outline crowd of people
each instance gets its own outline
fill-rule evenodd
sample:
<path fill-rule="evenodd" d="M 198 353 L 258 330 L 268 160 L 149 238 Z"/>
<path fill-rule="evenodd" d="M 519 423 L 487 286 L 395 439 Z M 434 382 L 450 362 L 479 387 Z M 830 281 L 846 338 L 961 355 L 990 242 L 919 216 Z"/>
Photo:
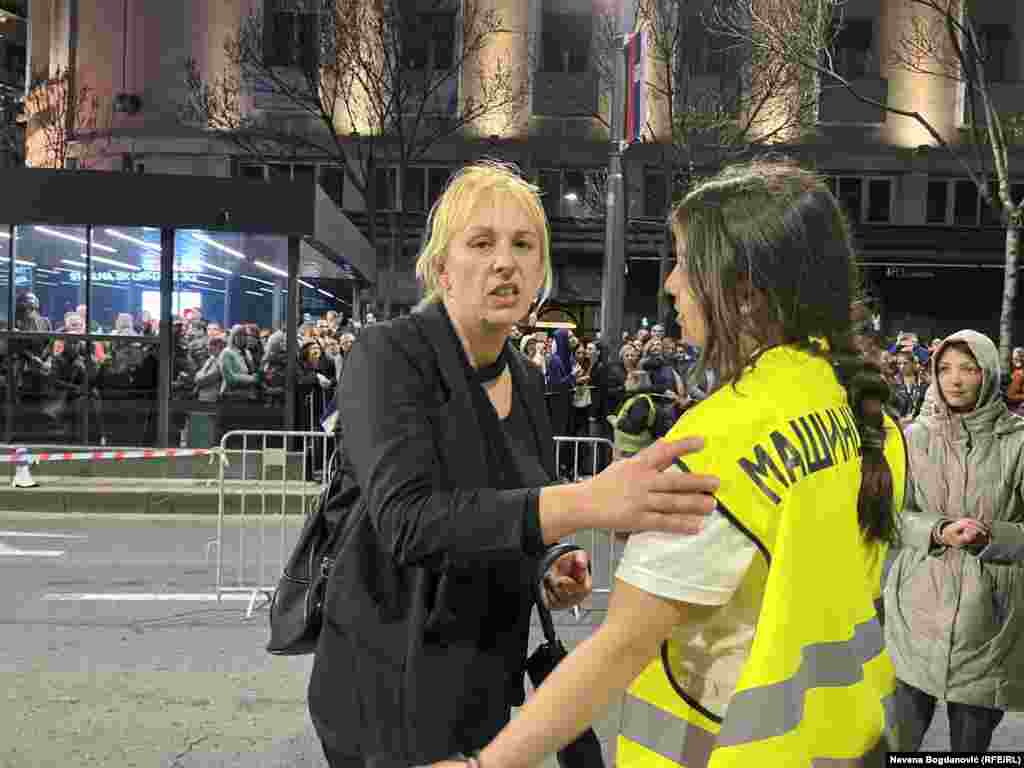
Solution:
<path fill-rule="evenodd" d="M 92 320 L 89 333 L 122 337 L 126 340 L 78 341 L 64 337 L 19 338 L 5 341 L 8 364 L 2 376 L 3 384 L 12 381 L 16 403 L 23 406 L 22 429 L 49 437 L 58 432 L 67 440 L 98 445 L 128 438 L 126 444 L 151 440 L 157 397 L 159 323 L 145 310 L 137 315 L 118 313 L 109 329 Z M 181 411 L 190 408 L 189 401 L 209 406 L 222 403 L 247 403 L 284 406 L 288 365 L 285 333 L 244 323 L 225 329 L 220 323 L 206 320 L 199 309 L 187 309 L 173 319 L 172 397 Z M 296 425 L 303 429 L 316 429 L 340 379 L 344 357 L 361 329 L 359 321 L 344 323 L 336 312 L 328 312 L 321 318 L 308 318 L 297 328 Z M 15 329 L 43 334 L 85 334 L 86 305 L 81 305 L 66 313 L 62 324 L 54 330 L 50 319 L 41 314 L 38 297 L 25 291 L 16 298 Z M 131 436 L 115 437 L 104 402 L 134 400 L 147 414 L 141 436 L 136 422 Z M 256 409 L 245 413 L 236 411 L 225 423 L 238 427 L 265 428 Z M 87 434 L 77 434 L 85 410 L 92 415 Z M 36 413 L 41 421 L 34 425 L 25 420 Z M 176 428 L 184 428 L 183 416 L 177 417 Z"/>
<path fill-rule="evenodd" d="M 713 380 L 695 381 L 699 349 L 667 335 L 663 324 L 643 325 L 634 332 L 624 332 L 618 345 L 596 335 L 579 337 L 571 328 L 540 329 L 535 314 L 514 330 L 511 343 L 544 375 L 548 411 L 556 436 L 612 438 L 622 404 L 635 403 L 630 421 L 646 424 L 648 409 L 656 409 L 660 423 L 672 423 L 691 404 L 705 397 Z M 71 439 L 105 444 L 113 438 L 105 432 L 101 404 L 106 400 L 155 401 L 157 387 L 159 322 L 144 311 L 138 314 L 118 313 L 109 329 L 90 319 L 90 333 L 127 337 L 125 341 L 73 342 L 61 338 L 12 341 L 14 389 L 19 403 L 38 403 L 40 414 Z M 189 400 L 219 417 L 210 439 L 230 428 L 261 428 L 258 412 L 233 409 L 230 404 L 258 404 L 284 407 L 288 364 L 284 331 L 242 322 L 229 328 L 205 317 L 198 308 L 189 308 L 173 318 L 172 398 L 187 411 Z M 296 338 L 295 427 L 316 430 L 331 409 L 346 357 L 365 324 L 329 310 L 321 317 L 305 316 Z M 41 313 L 37 297 L 26 291 L 16 298 L 16 330 L 72 334 L 85 333 L 86 305 L 68 311 L 57 329 Z M 579 452 L 568 448 L 559 458 L 560 473 L 564 480 L 590 474 L 606 465 L 611 457 L 586 446 Z M 74 435 L 85 407 L 94 415 L 87 435 Z M 188 418 L 179 414 L 174 423 L 185 439 Z M 377 321 L 371 312 L 366 325 Z"/>

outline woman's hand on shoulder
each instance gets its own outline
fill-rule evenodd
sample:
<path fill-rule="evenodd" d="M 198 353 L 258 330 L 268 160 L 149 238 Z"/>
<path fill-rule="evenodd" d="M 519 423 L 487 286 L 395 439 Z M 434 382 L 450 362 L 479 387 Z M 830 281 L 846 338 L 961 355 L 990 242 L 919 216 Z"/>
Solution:
<path fill-rule="evenodd" d="M 690 437 L 677 441 L 660 440 L 632 457 L 614 463 L 596 476 L 581 484 L 589 527 L 626 532 L 651 530 L 695 535 L 702 529 L 704 518 L 714 510 L 716 502 L 712 494 L 719 488 L 719 479 L 715 476 L 672 471 L 665 472 L 678 458 L 701 451 L 705 442 L 699 437 Z"/>

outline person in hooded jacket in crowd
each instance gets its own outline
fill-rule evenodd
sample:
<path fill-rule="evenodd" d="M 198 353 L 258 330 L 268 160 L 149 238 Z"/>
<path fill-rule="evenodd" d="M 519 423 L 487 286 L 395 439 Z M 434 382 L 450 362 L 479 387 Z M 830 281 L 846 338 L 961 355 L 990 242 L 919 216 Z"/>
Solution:
<path fill-rule="evenodd" d="M 573 372 L 573 362 L 569 342 L 569 330 L 561 328 L 554 333 L 554 352 L 548 362 L 546 373 L 546 384 L 548 408 L 554 436 L 565 436 L 570 434 L 571 424 L 571 393 L 575 386 L 575 376 Z M 563 476 L 572 476 L 572 451 L 568 449 L 559 450 L 559 470 Z"/>
<path fill-rule="evenodd" d="M 932 359 L 936 398 L 934 410 L 922 414 L 906 431 L 912 481 L 901 522 L 903 543 L 889 571 L 885 588 L 885 637 L 897 674 L 896 705 L 900 751 L 917 751 L 930 725 L 938 699 L 946 701 L 952 751 L 985 752 L 1005 712 L 1024 710 L 1024 555 L 1024 455 L 1024 420 L 1010 413 L 999 394 L 1000 369 L 997 346 L 983 333 L 964 330 L 945 338 Z"/>

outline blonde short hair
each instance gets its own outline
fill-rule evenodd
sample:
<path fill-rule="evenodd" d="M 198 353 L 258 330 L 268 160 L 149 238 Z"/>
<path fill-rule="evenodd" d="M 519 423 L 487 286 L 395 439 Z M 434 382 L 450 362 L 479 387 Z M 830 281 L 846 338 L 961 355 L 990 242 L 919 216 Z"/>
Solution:
<path fill-rule="evenodd" d="M 540 234 L 542 257 L 545 277 L 539 303 L 543 303 L 550 295 L 553 287 L 553 274 L 550 249 L 550 230 L 538 187 L 522 177 L 514 165 L 495 160 L 483 160 L 463 168 L 450 179 L 444 191 L 432 208 L 427 220 L 424 243 L 417 258 L 416 275 L 423 285 L 424 295 L 415 309 L 421 309 L 442 299 L 439 277 L 451 242 L 456 235 L 465 228 L 478 203 L 490 194 L 501 194 L 519 203 Z"/>

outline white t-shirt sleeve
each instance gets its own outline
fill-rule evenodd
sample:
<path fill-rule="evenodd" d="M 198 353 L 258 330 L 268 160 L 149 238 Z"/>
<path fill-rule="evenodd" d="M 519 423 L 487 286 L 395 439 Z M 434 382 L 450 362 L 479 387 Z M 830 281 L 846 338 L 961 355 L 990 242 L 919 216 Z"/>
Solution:
<path fill-rule="evenodd" d="M 696 536 L 651 532 L 634 534 L 629 537 L 615 577 L 649 593 L 672 600 L 703 605 L 723 605 L 729 601 L 741 583 L 757 551 L 753 542 L 716 509 L 706 518 L 704 528 Z"/>

